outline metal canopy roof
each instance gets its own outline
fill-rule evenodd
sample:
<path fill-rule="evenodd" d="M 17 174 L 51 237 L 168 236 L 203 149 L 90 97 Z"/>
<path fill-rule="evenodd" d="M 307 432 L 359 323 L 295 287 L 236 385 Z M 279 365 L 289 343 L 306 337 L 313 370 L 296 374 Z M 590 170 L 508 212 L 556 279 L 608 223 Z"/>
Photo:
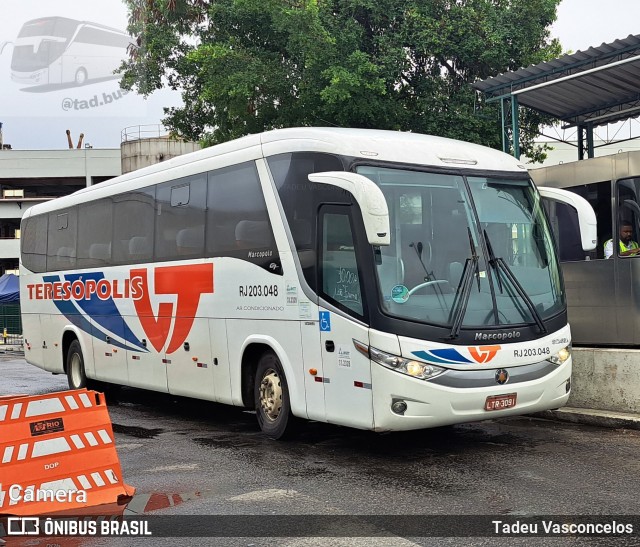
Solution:
<path fill-rule="evenodd" d="M 476 82 L 471 86 L 486 94 L 489 102 L 500 98 L 515 97 L 519 104 L 550 115 L 566 123 L 566 127 L 577 126 L 588 126 L 595 127 L 635 117 L 640 115 L 640 35 L 630 35 L 626 38 L 560 57 L 554 60 Z"/>

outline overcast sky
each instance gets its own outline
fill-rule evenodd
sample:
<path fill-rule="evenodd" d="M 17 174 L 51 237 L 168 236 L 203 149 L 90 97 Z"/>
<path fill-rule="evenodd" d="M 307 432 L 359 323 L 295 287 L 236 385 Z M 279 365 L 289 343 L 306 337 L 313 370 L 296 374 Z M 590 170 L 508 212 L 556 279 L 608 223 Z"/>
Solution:
<path fill-rule="evenodd" d="M 0 122 L 3 122 L 4 142 L 12 145 L 15 149 L 63 148 L 67 146 L 65 130 L 70 129 L 75 143 L 81 131 L 85 134 L 85 142 L 97 148 L 119 147 L 122 129 L 143 124 L 158 124 L 163 115 L 163 106 L 179 105 L 179 95 L 165 89 L 146 100 L 132 93 L 125 96 L 119 93 L 117 80 L 93 79 L 93 74 L 112 70 L 103 63 L 95 62 L 87 68 L 89 81 L 79 88 L 72 80 L 81 68 L 72 65 L 69 73 L 60 77 L 63 83 L 45 82 L 29 85 L 12 79 L 12 57 L 14 53 L 14 44 L 24 23 L 36 18 L 58 16 L 95 22 L 125 31 L 127 22 L 127 13 L 122 0 L 56 0 L 2 0 L 3 15 L 0 21 Z M 640 0 L 563 0 L 558 9 L 558 19 L 551 29 L 552 36 L 559 38 L 565 52 L 582 50 L 634 34 L 640 34 Z"/>
<path fill-rule="evenodd" d="M 557 11 L 557 20 L 551 28 L 552 36 L 559 38 L 565 52 L 570 50 L 573 52 L 599 46 L 603 43 L 608 43 L 627 36 L 640 34 L 640 0 L 562 0 Z"/>

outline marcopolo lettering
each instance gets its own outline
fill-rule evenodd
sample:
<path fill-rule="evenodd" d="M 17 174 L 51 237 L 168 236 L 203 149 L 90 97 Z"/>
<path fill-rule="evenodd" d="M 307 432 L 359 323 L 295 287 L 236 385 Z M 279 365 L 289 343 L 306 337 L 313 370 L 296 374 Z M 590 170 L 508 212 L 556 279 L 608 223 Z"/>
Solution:
<path fill-rule="evenodd" d="M 509 331 L 511 332 L 489 333 L 475 332 L 475 340 L 478 341 L 507 340 L 510 339 L 516 339 L 521 337 L 521 333 L 517 331 Z"/>

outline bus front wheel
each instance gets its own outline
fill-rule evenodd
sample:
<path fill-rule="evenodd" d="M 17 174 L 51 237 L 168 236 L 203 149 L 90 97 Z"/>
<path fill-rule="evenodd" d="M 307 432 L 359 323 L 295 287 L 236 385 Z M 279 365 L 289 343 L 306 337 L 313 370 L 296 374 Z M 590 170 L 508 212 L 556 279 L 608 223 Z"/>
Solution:
<path fill-rule="evenodd" d="M 281 439 L 289 436 L 295 432 L 296 419 L 291 413 L 288 387 L 285 375 L 278 357 L 272 352 L 266 352 L 261 357 L 257 365 L 254 392 L 256 413 L 259 425 L 264 434 L 273 439 Z"/>
<path fill-rule="evenodd" d="M 71 389 L 78 389 L 87 388 L 89 381 L 86 375 L 82 350 L 78 340 L 74 340 L 70 345 L 66 359 L 66 368 L 69 387 Z"/>
<path fill-rule="evenodd" d="M 75 78 L 75 84 L 79 86 L 81 86 L 85 84 L 87 80 L 88 76 L 86 69 L 82 68 L 81 68 L 76 71 Z"/>

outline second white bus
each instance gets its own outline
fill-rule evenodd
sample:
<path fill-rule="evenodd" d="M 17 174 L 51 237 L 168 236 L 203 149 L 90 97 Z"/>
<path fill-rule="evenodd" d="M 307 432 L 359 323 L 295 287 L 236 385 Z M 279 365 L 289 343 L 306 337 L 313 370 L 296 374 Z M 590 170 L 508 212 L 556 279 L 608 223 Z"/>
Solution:
<path fill-rule="evenodd" d="M 97 381 L 132 386 L 256 409 L 259 425 L 270 438 L 284 437 L 305 419 L 380 431 L 417 429 L 558 408 L 566 403 L 571 388 L 571 342 L 563 284 L 552 237 L 538 191 L 523 166 L 509 155 L 476 145 L 425 135 L 368 130 L 300 128 L 271 131 L 219 145 L 118 177 L 28 210 L 22 222 L 21 295 L 26 358 L 30 363 L 57 374 L 68 374 L 70 388 L 81 388 Z M 584 248 L 595 246 L 595 216 L 585 199 L 557 189 L 545 189 L 550 198 L 569 203 L 578 212 Z"/>
<path fill-rule="evenodd" d="M 26 22 L 21 28 L 14 44 L 11 66 L 11 76 L 14 81 L 30 85 L 54 85 L 67 84 L 82 85 L 90 80 L 119 78 L 114 72 L 127 56 L 127 49 L 134 40 L 122 31 L 96 23 L 61 17 L 45 17 Z"/>

